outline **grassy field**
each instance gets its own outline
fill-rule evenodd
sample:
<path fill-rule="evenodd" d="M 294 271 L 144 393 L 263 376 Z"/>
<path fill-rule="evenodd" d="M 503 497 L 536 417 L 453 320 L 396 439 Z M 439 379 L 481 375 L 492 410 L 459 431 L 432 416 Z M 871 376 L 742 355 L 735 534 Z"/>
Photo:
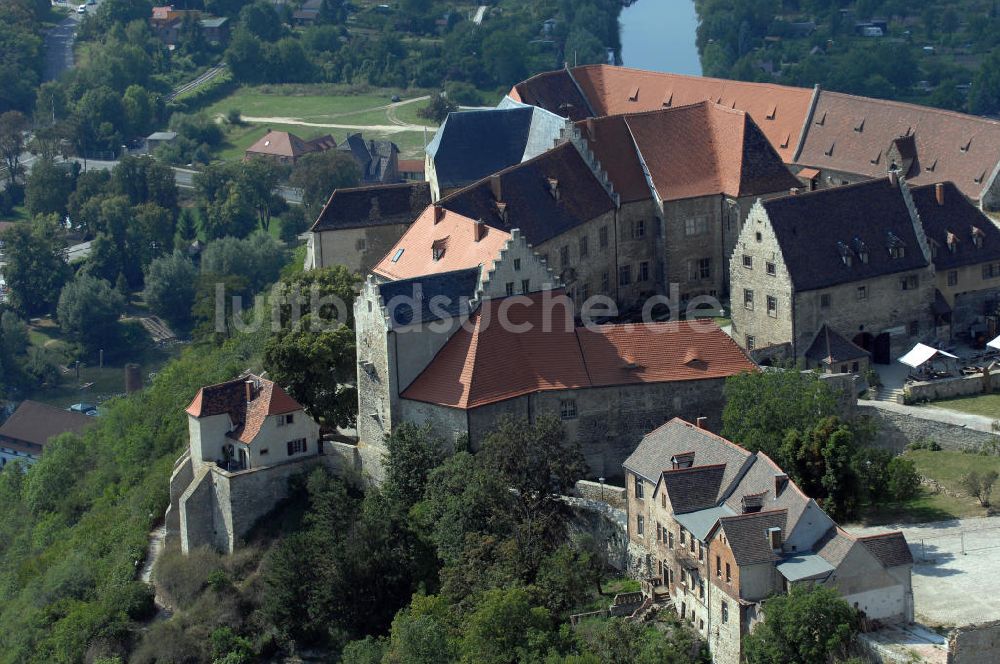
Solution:
<path fill-rule="evenodd" d="M 387 90 L 361 94 L 351 94 L 348 88 L 339 88 L 335 86 L 315 86 L 290 85 L 276 86 L 244 87 L 207 108 L 206 112 L 212 115 L 226 114 L 230 109 L 237 109 L 247 116 L 287 117 L 313 122 L 331 121 L 343 115 L 387 105 L 395 92 Z"/>
<path fill-rule="evenodd" d="M 990 394 L 956 398 L 939 401 L 929 404 L 927 406 L 939 408 L 954 410 L 989 417 L 1000 420 L 1000 394 Z"/>
<path fill-rule="evenodd" d="M 12 213 L 8 215 L 4 215 L 0 214 L 0 221 L 10 221 L 14 222 L 21 221 L 28 221 L 30 218 L 26 209 L 24 206 L 18 206 L 14 208 Z"/>
<path fill-rule="evenodd" d="M 986 511 L 974 498 L 965 496 L 957 497 L 942 492 L 936 493 L 922 486 L 919 493 L 913 500 L 898 504 L 881 506 L 866 511 L 862 520 L 867 525 L 890 523 L 917 523 L 969 517 L 985 516 Z M 1000 471 L 1000 457 L 978 455 L 952 451 L 911 450 L 905 453 L 908 458 L 912 459 L 921 475 L 933 479 L 950 491 L 965 493 L 960 483 L 963 476 L 974 470 L 981 472 L 991 470 Z"/>

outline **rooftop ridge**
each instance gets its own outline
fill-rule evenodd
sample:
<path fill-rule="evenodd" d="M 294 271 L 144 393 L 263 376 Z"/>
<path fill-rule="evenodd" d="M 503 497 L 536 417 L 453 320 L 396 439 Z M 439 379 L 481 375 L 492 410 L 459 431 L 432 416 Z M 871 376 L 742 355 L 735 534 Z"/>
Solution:
<path fill-rule="evenodd" d="M 753 512 L 729 516 L 719 517 L 719 523 L 740 520 L 747 520 L 766 517 L 781 513 L 785 513 L 787 517 L 788 512 L 787 508 L 778 508 L 780 509 L 764 510 L 757 512 Z"/>
<path fill-rule="evenodd" d="M 723 463 L 717 464 L 709 464 L 697 466 L 692 466 L 687 468 L 669 469 L 664 469 L 662 474 L 666 475 L 669 474 L 673 475 L 722 468 L 726 468 L 727 464 Z"/>
<path fill-rule="evenodd" d="M 847 99 L 861 99 L 881 105 L 895 107 L 904 107 L 915 110 L 925 112 L 931 112 L 938 115 L 943 115 L 961 119 L 970 120 L 990 125 L 994 125 L 1000 128 L 1000 121 L 973 114 L 962 113 L 957 111 L 893 100 L 884 99 L 828 90 L 824 89 L 821 94 L 829 95 Z"/>

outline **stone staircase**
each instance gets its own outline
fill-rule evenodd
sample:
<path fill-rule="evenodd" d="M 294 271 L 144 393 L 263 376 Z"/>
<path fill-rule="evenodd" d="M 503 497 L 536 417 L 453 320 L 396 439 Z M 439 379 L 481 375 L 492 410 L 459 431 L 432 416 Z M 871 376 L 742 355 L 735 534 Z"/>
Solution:
<path fill-rule="evenodd" d="M 879 401 L 897 403 L 903 403 L 903 397 L 904 391 L 902 387 L 896 388 L 891 388 L 884 386 L 880 386 L 874 390 L 874 400 Z"/>

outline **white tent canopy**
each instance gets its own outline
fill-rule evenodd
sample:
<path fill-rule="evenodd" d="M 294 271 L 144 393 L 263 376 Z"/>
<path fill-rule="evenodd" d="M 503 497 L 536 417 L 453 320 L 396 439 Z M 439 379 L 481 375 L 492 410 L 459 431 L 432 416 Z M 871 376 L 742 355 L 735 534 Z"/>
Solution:
<path fill-rule="evenodd" d="M 998 337 L 992 340 L 987 343 L 987 346 L 996 349 L 1000 349 L 1000 336 L 998 336 Z"/>
<path fill-rule="evenodd" d="M 898 360 L 902 363 L 913 368 L 917 368 L 938 357 L 945 357 L 955 359 L 959 359 L 956 355 L 919 343 L 915 347 Z"/>

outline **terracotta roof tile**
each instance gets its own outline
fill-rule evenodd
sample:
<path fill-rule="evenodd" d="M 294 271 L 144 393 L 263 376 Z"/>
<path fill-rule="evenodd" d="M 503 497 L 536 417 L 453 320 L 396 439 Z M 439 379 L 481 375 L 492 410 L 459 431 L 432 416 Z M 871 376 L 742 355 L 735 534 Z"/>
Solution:
<path fill-rule="evenodd" d="M 228 414 L 234 426 L 229 436 L 242 442 L 249 443 L 255 438 L 266 417 L 302 410 L 302 406 L 285 392 L 281 387 L 268 380 L 252 375 L 243 377 L 220 384 L 204 387 L 200 389 L 186 411 L 190 415 L 197 418 Z M 248 402 L 246 398 L 246 382 L 254 383 L 252 399 Z"/>
<path fill-rule="evenodd" d="M 815 113 L 796 163 L 809 166 L 879 177 L 887 173 L 886 153 L 894 139 L 910 136 L 898 146 L 904 152 L 914 151 L 915 161 L 909 173 L 903 173 L 912 184 L 952 181 L 969 197 L 978 200 L 997 166 L 1000 155 L 1000 122 L 954 112 L 902 103 L 822 91 L 819 95 Z"/>
<path fill-rule="evenodd" d="M 336 143 L 332 137 L 328 135 L 309 141 L 304 140 L 295 135 L 285 131 L 275 131 L 271 130 L 246 150 L 247 155 L 253 154 L 279 156 L 290 158 L 297 158 L 307 153 L 336 148 Z"/>
<path fill-rule="evenodd" d="M 456 332 L 402 396 L 408 399 L 461 408 L 471 408 L 539 391 L 720 378 L 755 369 L 754 365 L 732 340 L 713 324 L 667 323 L 644 325 L 605 326 L 593 330 L 573 327 L 573 303 L 561 290 L 518 297 L 514 304 L 502 304 L 511 298 L 487 301 L 471 316 L 471 324 Z M 698 347 L 706 361 L 699 366 L 683 365 L 684 354 L 689 347 Z M 497 317 L 501 307 L 514 326 L 531 325 L 529 330 L 519 333 L 505 329 L 513 326 L 501 325 Z M 543 321 L 555 321 L 546 330 Z"/>
<path fill-rule="evenodd" d="M 486 228 L 481 239 L 476 241 L 476 223 L 473 219 L 431 204 L 414 222 L 402 237 L 373 269 L 376 274 L 395 280 L 466 269 L 491 264 L 510 238 L 510 233 L 496 228 Z M 433 250 L 435 242 L 449 237 L 448 245 L 443 254 L 435 254 Z M 439 220 L 435 224 L 436 214 Z"/>

